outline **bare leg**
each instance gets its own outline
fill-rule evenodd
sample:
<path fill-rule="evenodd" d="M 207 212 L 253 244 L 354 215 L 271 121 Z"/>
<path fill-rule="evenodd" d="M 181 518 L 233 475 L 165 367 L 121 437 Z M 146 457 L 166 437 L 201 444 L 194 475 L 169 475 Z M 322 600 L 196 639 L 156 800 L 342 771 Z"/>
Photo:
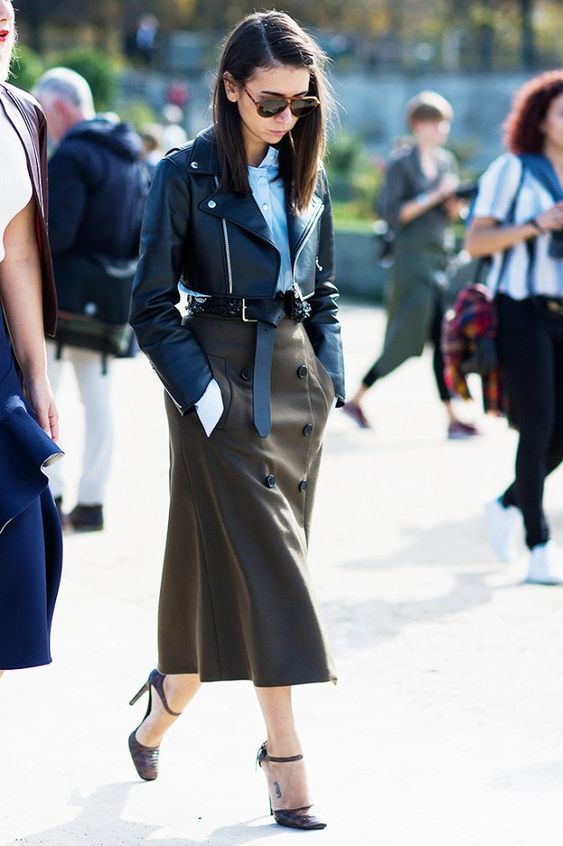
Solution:
<path fill-rule="evenodd" d="M 266 725 L 267 733 L 267 752 L 274 757 L 287 757 L 301 754 L 302 750 L 295 726 L 291 695 L 292 691 L 291 687 L 278 687 L 262 688 L 256 687 L 256 692 Z M 266 776 L 273 809 L 293 809 L 312 805 L 305 769 L 304 760 L 286 763 L 278 763 L 266 761 L 261 765 Z"/>
<path fill-rule="evenodd" d="M 457 422 L 458 419 L 453 411 L 453 407 L 451 401 L 444 401 L 443 403 L 446 413 L 447 419 L 449 424 Z"/>
<path fill-rule="evenodd" d="M 355 404 L 360 405 L 362 399 L 369 389 L 369 388 L 362 383 L 358 388 L 351 400 L 351 402 Z"/>
<path fill-rule="evenodd" d="M 159 746 L 163 736 L 177 718 L 167 713 L 163 706 L 159 694 L 152 690 L 152 705 L 151 712 L 136 731 L 136 739 L 143 745 L 149 747 Z M 166 675 L 164 682 L 164 691 L 169 707 L 174 711 L 181 713 L 200 688 L 201 684 L 198 674 L 177 674 L 173 675 Z"/>

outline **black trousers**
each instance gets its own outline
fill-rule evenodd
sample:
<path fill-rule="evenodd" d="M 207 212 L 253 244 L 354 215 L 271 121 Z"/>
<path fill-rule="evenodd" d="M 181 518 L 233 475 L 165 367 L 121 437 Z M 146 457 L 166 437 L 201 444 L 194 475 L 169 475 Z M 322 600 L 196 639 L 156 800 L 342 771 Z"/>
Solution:
<path fill-rule="evenodd" d="M 518 301 L 500 294 L 496 299 L 498 318 L 498 343 L 499 357 L 505 375 L 510 403 L 520 435 L 516 458 L 515 480 L 504 494 L 502 500 L 504 505 L 515 505 L 522 511 L 528 548 L 549 540 L 549 528 L 543 509 L 544 479 L 563 461 L 563 318 L 552 315 L 530 298 Z"/>
<path fill-rule="evenodd" d="M 445 308 L 441 297 L 437 297 L 436 302 L 435 310 L 432 322 L 430 338 L 429 339 L 433 346 L 433 370 L 439 395 L 441 401 L 446 402 L 450 400 L 451 396 L 446 384 L 444 376 L 444 362 L 442 354 L 441 345 L 442 324 L 445 311 Z M 377 371 L 377 361 L 365 375 L 362 380 L 362 384 L 366 387 L 371 387 L 374 383 L 380 377 Z"/>

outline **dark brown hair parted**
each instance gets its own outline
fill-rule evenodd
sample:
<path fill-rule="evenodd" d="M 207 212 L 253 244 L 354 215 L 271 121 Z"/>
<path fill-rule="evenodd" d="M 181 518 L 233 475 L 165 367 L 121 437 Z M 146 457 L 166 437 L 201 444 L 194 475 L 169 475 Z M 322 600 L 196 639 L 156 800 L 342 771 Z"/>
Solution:
<path fill-rule="evenodd" d="M 520 88 L 515 94 L 511 110 L 503 126 L 505 143 L 509 151 L 515 154 L 530 153 L 542 153 L 545 141 L 544 135 L 540 127 L 553 100 L 563 93 L 563 70 L 552 70 L 544 73 L 534 78 Z"/>
<path fill-rule="evenodd" d="M 320 106 L 309 115 L 298 120 L 293 130 L 284 137 L 278 146 L 279 151 L 280 176 L 284 181 L 292 209 L 302 210 L 309 205 L 317 182 L 319 164 L 325 152 L 328 119 L 333 109 L 333 102 L 325 72 L 326 56 L 314 40 L 287 14 L 274 10 L 247 15 L 228 36 L 220 59 L 213 96 L 213 114 L 221 176 L 220 189 L 240 193 L 250 193 L 246 158 L 238 106 L 228 100 L 224 87 L 224 74 L 228 73 L 240 84 L 244 85 L 258 69 L 268 69 L 285 65 L 307 69 L 310 74 L 309 94 L 316 96 L 320 101 Z"/>

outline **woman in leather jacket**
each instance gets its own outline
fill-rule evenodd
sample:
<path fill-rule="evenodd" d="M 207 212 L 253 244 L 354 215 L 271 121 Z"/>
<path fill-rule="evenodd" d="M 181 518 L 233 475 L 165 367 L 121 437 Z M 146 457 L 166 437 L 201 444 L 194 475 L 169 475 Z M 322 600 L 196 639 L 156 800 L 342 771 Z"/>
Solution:
<path fill-rule="evenodd" d="M 57 414 L 47 376 L 44 332 L 54 334 L 56 315 L 56 300 L 45 218 L 46 207 L 46 138 L 44 117 L 36 101 L 26 93 L 6 83 L 15 35 L 14 11 L 11 2 L 0 0 L 0 147 L 2 154 L 0 173 L 0 412 L 0 671 L 50 663 L 50 627 L 60 579 L 62 550 L 61 526 L 43 469 L 63 455 L 53 439 L 57 437 Z"/>
<path fill-rule="evenodd" d="M 156 168 L 143 226 L 140 261 L 132 299 L 131 321 L 139 342 L 164 385 L 171 444 L 170 513 L 159 609 L 159 664 L 134 699 L 149 691 L 148 713 L 128 741 L 139 776 L 156 779 L 160 739 L 205 680 L 251 679 L 266 722 L 267 740 L 259 749 L 258 760 L 266 775 L 273 813 L 278 824 L 305 829 L 323 828 L 326 824 L 313 813 L 291 703 L 292 684 L 335 680 L 335 673 L 310 583 L 306 560 L 308 534 L 325 424 L 331 407 L 344 401 L 343 366 L 333 273 L 333 235 L 327 179 L 321 164 L 329 103 L 320 48 L 289 16 L 274 11 L 249 15 L 230 33 L 221 58 L 213 100 L 214 124 L 184 147 L 169 154 Z M 177 307 L 179 281 L 188 292 L 188 313 L 182 320 Z"/>

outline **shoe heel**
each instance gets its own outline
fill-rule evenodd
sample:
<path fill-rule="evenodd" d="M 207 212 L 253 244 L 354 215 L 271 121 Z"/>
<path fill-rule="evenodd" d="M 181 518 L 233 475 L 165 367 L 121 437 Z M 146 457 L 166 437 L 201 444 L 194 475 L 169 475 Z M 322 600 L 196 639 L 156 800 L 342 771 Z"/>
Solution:
<path fill-rule="evenodd" d="M 129 704 L 131 706 L 135 704 L 141 697 L 145 692 L 149 691 L 150 686 L 148 681 L 143 684 L 143 685 L 130 701 Z"/>

